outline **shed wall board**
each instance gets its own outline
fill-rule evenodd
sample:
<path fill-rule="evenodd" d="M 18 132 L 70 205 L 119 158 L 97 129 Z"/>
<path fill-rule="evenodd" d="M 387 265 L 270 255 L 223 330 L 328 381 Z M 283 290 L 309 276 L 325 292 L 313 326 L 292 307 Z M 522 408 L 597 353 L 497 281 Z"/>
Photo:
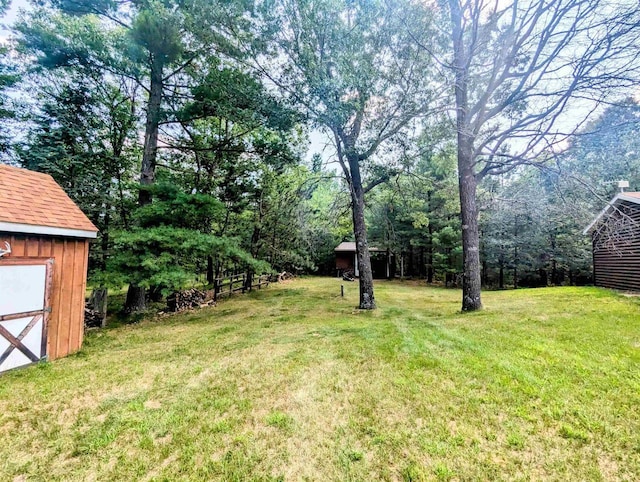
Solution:
<path fill-rule="evenodd" d="M 596 230 L 593 234 L 593 249 L 594 283 L 597 286 L 623 290 L 640 291 L 640 205 L 625 202 L 621 202 L 620 208 L 625 209 L 629 222 L 622 225 L 609 233 L 605 230 Z M 613 213 L 603 222 L 615 224 L 618 217 L 617 213 Z"/>
<path fill-rule="evenodd" d="M 24 235 L 17 235 L 10 233 L 0 232 L 0 247 L 7 241 L 11 246 L 11 253 L 6 259 L 27 258 L 54 258 L 52 291 L 51 295 L 51 305 L 52 311 L 49 317 L 47 332 L 47 356 L 51 360 L 62 357 L 77 351 L 81 348 L 84 332 L 84 300 L 85 296 L 89 241 L 85 239 L 69 238 L 59 238 L 48 236 Z"/>

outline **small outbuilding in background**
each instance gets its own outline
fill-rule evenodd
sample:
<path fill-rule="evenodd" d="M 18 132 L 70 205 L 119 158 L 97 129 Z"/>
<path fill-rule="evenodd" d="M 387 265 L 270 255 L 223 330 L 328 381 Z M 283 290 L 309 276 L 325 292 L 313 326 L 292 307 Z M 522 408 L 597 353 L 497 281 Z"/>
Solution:
<path fill-rule="evenodd" d="M 584 231 L 584 234 L 590 234 L 592 239 L 594 283 L 597 286 L 623 290 L 640 291 L 640 192 L 621 192 L 615 196 L 597 217 L 590 224 Z"/>
<path fill-rule="evenodd" d="M 346 273 L 353 273 L 354 276 L 359 277 L 359 272 L 355 242 L 341 242 L 334 250 L 335 254 L 336 268 L 339 277 Z M 375 248 L 377 247 L 369 247 L 373 274 L 373 277 L 377 279 L 392 278 L 395 276 L 395 263 L 393 255 L 386 250 Z"/>
<path fill-rule="evenodd" d="M 89 240 L 97 236 L 97 228 L 73 202 L 51 176 L 0 164 L 0 372 L 39 361 L 45 358 L 51 360 L 65 356 L 81 349 L 84 329 L 84 307 L 88 262 Z"/>

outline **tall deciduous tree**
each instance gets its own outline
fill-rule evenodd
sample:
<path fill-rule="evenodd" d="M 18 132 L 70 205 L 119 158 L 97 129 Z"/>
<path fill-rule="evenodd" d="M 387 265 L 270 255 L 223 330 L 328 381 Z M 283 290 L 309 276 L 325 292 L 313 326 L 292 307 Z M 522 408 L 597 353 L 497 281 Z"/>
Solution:
<path fill-rule="evenodd" d="M 440 3 L 450 22 L 452 56 L 441 63 L 453 72 L 454 82 L 458 149 L 458 169 L 461 207 L 464 269 L 462 310 L 467 311 L 481 309 L 481 273 L 476 192 L 478 182 L 486 176 L 508 172 L 516 166 L 541 160 L 540 152 L 558 150 L 567 137 L 614 89 L 630 87 L 637 73 L 639 51 L 636 44 L 638 12 L 636 3 L 605 0 L 534 0 L 503 2 L 491 0 L 449 0 Z M 583 113 L 577 119 L 564 116 L 569 106 Z"/>
<path fill-rule="evenodd" d="M 261 26 L 266 26 L 274 48 L 271 57 L 253 55 L 254 65 L 278 87 L 283 95 L 306 114 L 313 125 L 327 133 L 335 144 L 337 159 L 349 187 L 360 277 L 360 309 L 375 309 L 374 289 L 365 218 L 365 195 L 372 188 L 388 179 L 403 147 L 401 142 L 413 120 L 424 113 L 431 102 L 433 94 L 428 78 L 429 56 L 419 48 L 402 24 L 407 21 L 423 23 L 419 38 L 425 42 L 429 37 L 429 20 L 426 10 L 413 8 L 411 3 L 402 1 L 278 0 L 265 2 Z"/>

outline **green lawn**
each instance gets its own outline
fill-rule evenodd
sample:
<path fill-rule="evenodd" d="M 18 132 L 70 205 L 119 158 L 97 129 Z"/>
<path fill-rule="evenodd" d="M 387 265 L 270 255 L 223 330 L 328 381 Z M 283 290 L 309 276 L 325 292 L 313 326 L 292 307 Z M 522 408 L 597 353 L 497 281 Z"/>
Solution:
<path fill-rule="evenodd" d="M 0 480 L 363 480 L 640 480 L 640 301 L 594 288 L 559 288 L 485 293 L 483 313 L 459 314 L 459 292 L 396 282 L 381 282 L 376 285 L 379 310 L 364 313 L 356 311 L 357 284 L 345 283 L 346 298 L 339 297 L 340 280 L 312 278 L 288 282 L 223 302 L 214 308 L 88 334 L 83 351 L 76 356 L 0 376 Z"/>

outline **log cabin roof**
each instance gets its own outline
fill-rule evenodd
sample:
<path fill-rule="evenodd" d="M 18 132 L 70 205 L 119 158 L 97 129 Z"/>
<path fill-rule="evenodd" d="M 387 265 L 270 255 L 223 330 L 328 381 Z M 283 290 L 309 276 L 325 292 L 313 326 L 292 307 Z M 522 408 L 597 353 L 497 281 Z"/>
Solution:
<path fill-rule="evenodd" d="M 20 233 L 75 237 L 80 238 L 95 238 L 98 230 L 95 226 L 50 175 L 6 165 L 0 164 L 0 231 Z"/>
<path fill-rule="evenodd" d="M 589 234 L 598 224 L 602 218 L 606 215 L 618 205 L 624 201 L 626 201 L 635 204 L 640 204 L 640 192 L 621 192 L 616 195 L 598 215 L 591 222 L 588 226 L 584 229 L 583 234 Z"/>

